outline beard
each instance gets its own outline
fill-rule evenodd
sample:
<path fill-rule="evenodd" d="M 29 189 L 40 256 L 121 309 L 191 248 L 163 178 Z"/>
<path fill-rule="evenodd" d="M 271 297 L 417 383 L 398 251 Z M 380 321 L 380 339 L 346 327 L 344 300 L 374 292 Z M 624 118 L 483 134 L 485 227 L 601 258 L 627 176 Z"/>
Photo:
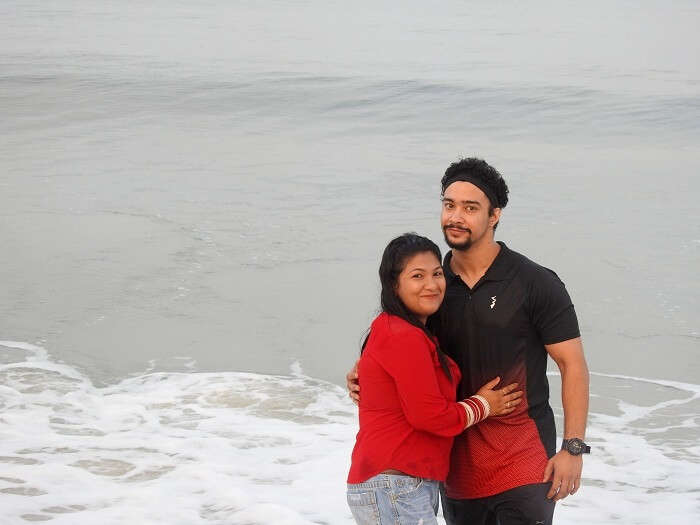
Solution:
<path fill-rule="evenodd" d="M 459 242 L 452 241 L 448 238 L 447 229 L 449 227 L 455 227 L 452 225 L 447 225 L 442 228 L 445 241 L 448 246 L 452 249 L 460 251 L 466 251 L 472 246 L 473 242 L 472 233 L 470 229 L 466 228 L 460 228 L 461 230 L 469 233 L 471 235 L 465 241 Z"/>

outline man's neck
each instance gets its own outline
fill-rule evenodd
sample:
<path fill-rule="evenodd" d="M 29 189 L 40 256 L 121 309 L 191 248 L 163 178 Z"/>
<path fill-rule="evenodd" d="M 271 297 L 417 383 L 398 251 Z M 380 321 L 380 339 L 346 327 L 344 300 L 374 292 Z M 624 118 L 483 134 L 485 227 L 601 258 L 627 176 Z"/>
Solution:
<path fill-rule="evenodd" d="M 452 256 L 450 262 L 450 268 L 454 273 L 459 275 L 464 282 L 472 289 L 486 272 L 493 262 L 500 251 L 502 247 L 495 240 L 491 239 L 481 244 L 473 245 L 467 250 L 458 250 L 452 249 Z"/>

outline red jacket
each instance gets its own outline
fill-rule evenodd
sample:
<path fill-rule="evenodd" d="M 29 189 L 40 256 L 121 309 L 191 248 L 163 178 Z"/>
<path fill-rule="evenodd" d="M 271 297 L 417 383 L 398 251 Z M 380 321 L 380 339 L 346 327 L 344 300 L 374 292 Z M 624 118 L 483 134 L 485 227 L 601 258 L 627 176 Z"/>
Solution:
<path fill-rule="evenodd" d="M 361 483 L 387 469 L 395 469 L 414 476 L 441 481 L 445 480 L 449 466 L 449 458 L 454 436 L 462 432 L 466 424 L 465 409 L 456 402 L 456 388 L 461 377 L 457 365 L 447 357 L 452 378 L 448 378 L 439 363 L 435 345 L 422 330 L 393 315 L 382 313 L 373 321 L 368 341 L 359 363 L 360 398 L 359 413 L 360 428 L 352 455 L 352 462 L 347 483 Z"/>

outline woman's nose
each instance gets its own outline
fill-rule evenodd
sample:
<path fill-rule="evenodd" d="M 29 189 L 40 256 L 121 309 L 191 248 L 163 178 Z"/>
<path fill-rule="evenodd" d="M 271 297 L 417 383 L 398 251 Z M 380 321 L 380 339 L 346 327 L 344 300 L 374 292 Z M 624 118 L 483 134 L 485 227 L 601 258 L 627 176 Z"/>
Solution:
<path fill-rule="evenodd" d="M 436 277 L 429 277 L 426 282 L 426 287 L 430 290 L 437 290 L 439 289 L 438 280 Z"/>

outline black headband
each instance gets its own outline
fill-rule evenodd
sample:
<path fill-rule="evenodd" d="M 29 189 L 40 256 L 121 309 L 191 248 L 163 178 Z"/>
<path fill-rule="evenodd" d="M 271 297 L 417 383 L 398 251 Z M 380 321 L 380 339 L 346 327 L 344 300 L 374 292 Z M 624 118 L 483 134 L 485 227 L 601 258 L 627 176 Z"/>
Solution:
<path fill-rule="evenodd" d="M 471 183 L 481 189 L 488 199 L 493 207 L 500 208 L 499 200 L 497 199 L 495 194 L 491 187 L 489 186 L 481 179 L 471 175 L 462 173 L 458 173 L 446 181 L 443 192 L 453 183 L 459 181 Z"/>

